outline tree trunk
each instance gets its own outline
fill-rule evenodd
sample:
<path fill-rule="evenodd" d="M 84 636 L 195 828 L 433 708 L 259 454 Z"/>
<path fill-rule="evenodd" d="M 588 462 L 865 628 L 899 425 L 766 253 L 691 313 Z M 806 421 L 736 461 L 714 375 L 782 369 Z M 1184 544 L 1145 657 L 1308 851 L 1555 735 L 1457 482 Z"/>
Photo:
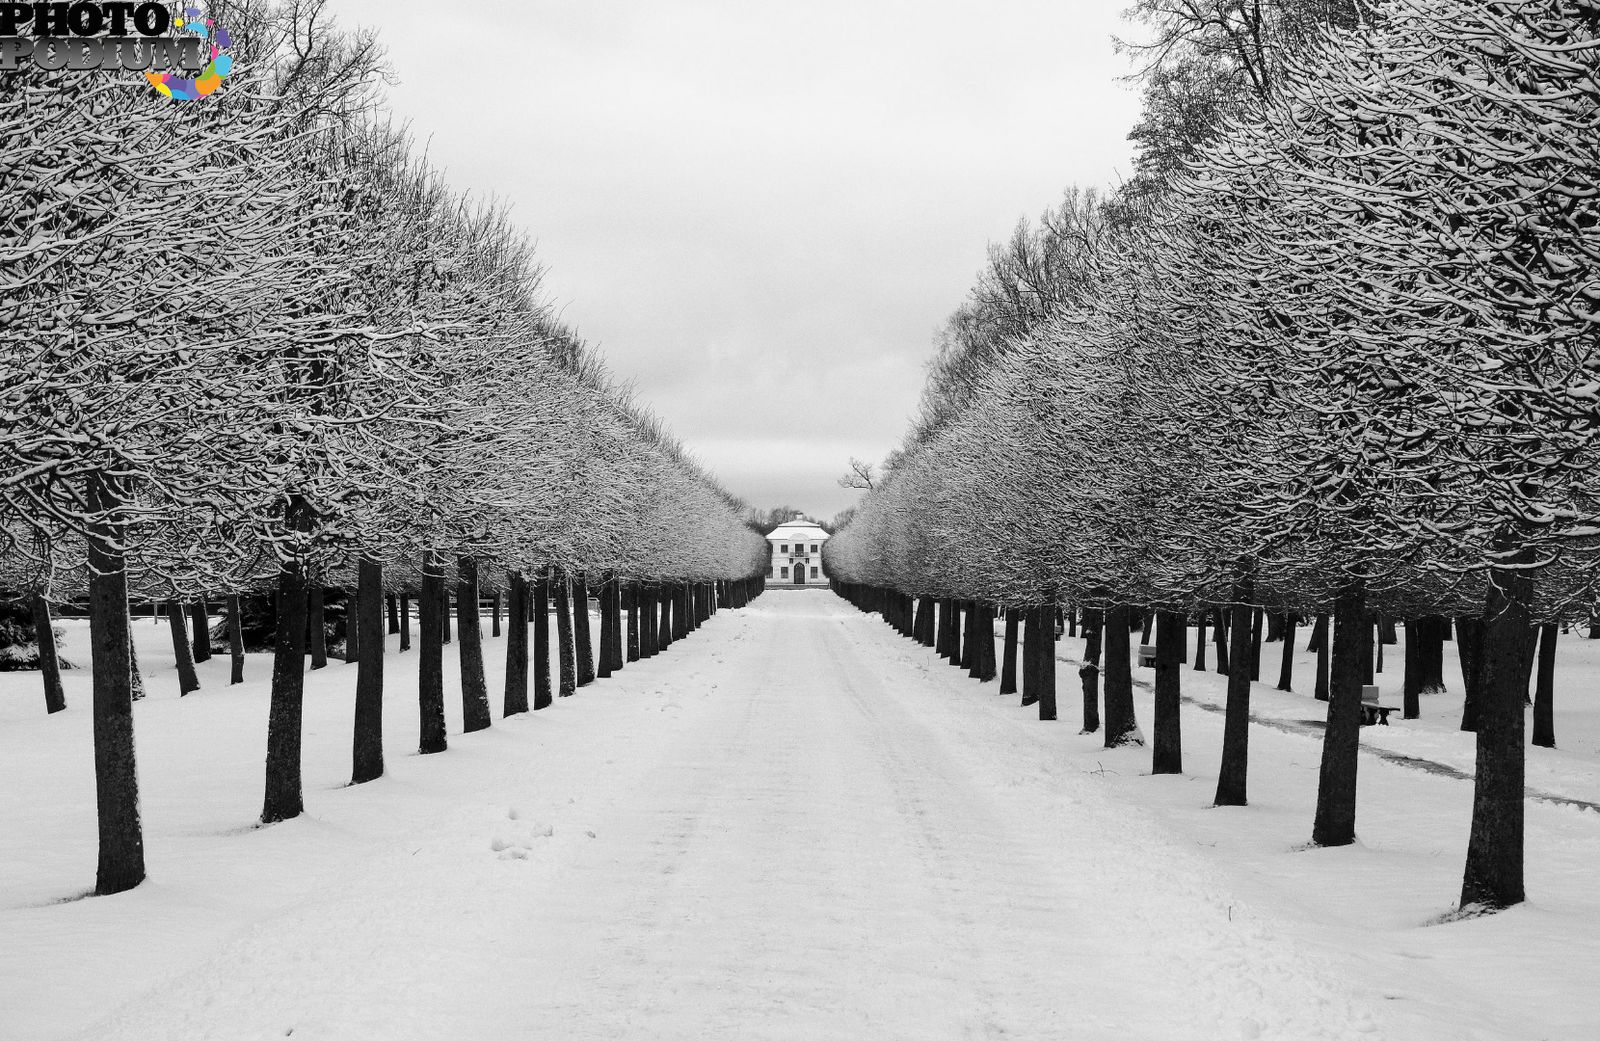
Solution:
<path fill-rule="evenodd" d="M 1330 674 L 1331 666 L 1330 659 L 1332 642 L 1329 638 L 1330 616 L 1326 614 L 1318 614 L 1313 634 L 1317 656 L 1314 695 L 1316 700 L 1329 701 L 1331 697 Z"/>
<path fill-rule="evenodd" d="M 1292 613 L 1284 612 L 1279 629 L 1279 636 L 1282 642 L 1282 656 L 1277 689 L 1286 692 L 1292 691 L 1293 669 L 1293 659 L 1295 651 L 1295 640 L 1297 628 L 1297 617 Z"/>
<path fill-rule="evenodd" d="M 1284 629 L 1284 623 L 1292 617 L 1291 612 L 1271 612 L 1266 615 L 1266 628 L 1263 643 L 1272 643 L 1281 641 Z"/>
<path fill-rule="evenodd" d="M 533 627 L 533 666 L 534 692 L 533 709 L 537 711 L 547 708 L 553 703 L 549 647 L 550 580 L 546 571 L 532 584 L 532 601 L 529 608 Z"/>
<path fill-rule="evenodd" d="M 1182 763 L 1180 710 L 1181 700 L 1181 649 L 1186 640 L 1186 616 L 1180 612 L 1163 611 L 1158 614 L 1156 652 L 1152 768 L 1152 774 L 1182 774 Z"/>
<path fill-rule="evenodd" d="M 1533 652 L 1531 611 L 1534 600 L 1534 580 L 1530 571 L 1508 569 L 1491 571 L 1481 635 L 1480 672 L 1477 695 L 1476 778 L 1471 828 L 1461 896 L 1461 907 L 1506 908 L 1525 899 L 1523 874 L 1525 773 L 1524 725 L 1525 657 Z M 1531 561 L 1531 552 L 1517 551 L 1510 563 L 1523 565 Z"/>
<path fill-rule="evenodd" d="M 1036 627 L 1039 631 L 1036 671 L 1038 683 L 1039 720 L 1044 721 L 1053 721 L 1057 719 L 1055 640 L 1055 609 L 1053 605 L 1034 608 L 1029 620 L 1030 630 Z"/>
<path fill-rule="evenodd" d="M 1434 615 L 1421 618 L 1418 623 L 1418 636 L 1424 652 L 1418 656 L 1420 692 L 1425 695 L 1442 693 L 1446 690 L 1443 675 L 1443 643 L 1450 638 L 1450 620 L 1443 616 Z"/>
<path fill-rule="evenodd" d="M 488 728 L 492 721 L 483 663 L 477 561 L 473 556 L 458 556 L 456 605 L 458 637 L 461 645 L 458 660 L 462 699 L 464 732 L 469 733 Z"/>
<path fill-rule="evenodd" d="M 1555 624 L 1546 624 L 1540 627 L 1539 636 L 1537 678 L 1533 709 L 1533 728 L 1531 741 L 1534 746 L 1556 748 L 1553 725 L 1553 687 L 1556 657 L 1556 647 L 1559 627 Z"/>
<path fill-rule="evenodd" d="M 176 600 L 171 600 L 166 607 L 173 645 L 177 671 L 180 682 L 180 696 L 199 689 L 200 686 L 190 653 L 190 644 L 186 620 L 182 604 Z"/>
<path fill-rule="evenodd" d="M 1040 667 L 1041 658 L 1039 647 L 1041 637 L 1034 609 L 1030 607 L 1024 610 L 1021 656 L 1022 706 L 1026 707 L 1036 704 L 1040 701 L 1044 682 Z"/>
<path fill-rule="evenodd" d="M 358 573 L 357 590 L 346 590 L 344 625 L 345 637 L 344 660 L 346 664 L 360 662 L 362 631 L 359 618 L 359 561 L 357 567 Z"/>
<path fill-rule="evenodd" d="M 411 630 L 410 609 L 411 597 L 407 594 L 399 594 L 400 626 L 399 632 L 400 638 L 398 651 L 403 652 L 411 649 Z"/>
<path fill-rule="evenodd" d="M 657 599 L 658 616 L 657 647 L 658 653 L 670 647 L 673 641 L 674 629 L 672 619 L 674 611 L 674 590 L 669 584 L 660 587 Z"/>
<path fill-rule="evenodd" d="M 597 592 L 597 600 L 600 616 L 600 633 L 599 650 L 596 660 L 596 679 L 609 678 L 612 672 L 612 608 L 611 604 L 612 588 L 612 578 L 607 574 L 602 576 Z"/>
<path fill-rule="evenodd" d="M 1109 748 L 1127 745 L 1144 745 L 1144 738 L 1138 727 L 1133 703 L 1130 635 L 1130 610 L 1121 606 L 1106 609 L 1104 616 L 1103 652 L 1105 661 L 1104 676 L 1104 747 Z"/>
<path fill-rule="evenodd" d="M 347 604 L 347 628 L 357 632 L 358 668 L 355 697 L 352 754 L 352 784 L 364 783 L 382 776 L 385 768 L 383 746 L 384 601 L 382 567 L 377 560 L 362 556 L 357 565 L 358 570 L 354 618 L 350 618 Z"/>
<path fill-rule="evenodd" d="M 557 657 L 559 669 L 559 680 L 558 697 L 566 697 L 574 695 L 577 686 L 573 638 L 572 601 L 570 584 L 567 576 L 562 572 L 553 582 L 553 597 L 556 609 L 557 633 Z"/>
<path fill-rule="evenodd" d="M 1402 622 L 1405 635 L 1405 646 L 1403 666 L 1402 713 L 1404 719 L 1415 719 L 1420 717 L 1420 700 L 1422 665 L 1420 660 L 1425 654 L 1421 632 L 1422 625 L 1419 620 L 1407 619 Z"/>
<path fill-rule="evenodd" d="M 398 634 L 400 630 L 400 625 L 398 609 L 398 597 L 394 595 L 386 595 L 385 600 L 387 612 L 387 634 Z"/>
<path fill-rule="evenodd" d="M 995 634 L 994 629 L 995 615 L 994 608 L 987 603 L 979 607 L 978 616 L 978 628 L 975 671 L 973 677 L 982 682 L 988 682 L 994 680 L 997 674 L 995 654 Z"/>
<path fill-rule="evenodd" d="M 231 671 L 230 676 L 230 686 L 243 683 L 243 670 L 245 659 L 241 597 L 237 594 L 230 594 L 227 598 L 228 626 Z"/>
<path fill-rule="evenodd" d="M 136 648 L 131 641 L 131 635 L 128 650 L 128 657 L 130 669 L 130 686 L 132 700 L 136 701 L 145 698 L 145 693 L 141 671 L 139 666 Z"/>
<path fill-rule="evenodd" d="M 1216 608 L 1213 629 L 1213 636 L 1216 653 L 1216 673 L 1225 675 L 1229 673 L 1228 633 L 1228 619 L 1224 608 Z"/>
<path fill-rule="evenodd" d="M 303 562 L 293 561 L 281 564 L 279 570 L 274 656 L 268 725 L 265 792 L 261 822 L 271 823 L 296 817 L 303 811 L 301 764 L 303 701 L 309 585 L 305 577 Z"/>
<path fill-rule="evenodd" d="M 1265 612 L 1263 608 L 1257 607 L 1252 611 L 1250 654 L 1250 677 L 1252 681 L 1260 681 L 1260 664 Z"/>
<path fill-rule="evenodd" d="M 498 638 L 502 636 L 501 604 L 500 591 L 497 589 L 490 592 L 491 604 L 491 638 Z"/>
<path fill-rule="evenodd" d="M 639 660 L 641 653 L 641 640 L 639 610 L 639 584 L 635 582 L 628 582 L 626 589 L 627 627 L 627 643 L 626 660 L 630 662 Z"/>
<path fill-rule="evenodd" d="M 656 655 L 656 642 L 658 631 L 658 622 L 655 615 L 656 592 L 654 587 L 640 583 L 638 587 L 639 605 L 639 650 L 641 659 L 649 659 Z"/>
<path fill-rule="evenodd" d="M 1087 734 L 1098 732 L 1100 726 L 1099 695 L 1100 660 L 1102 655 L 1102 636 L 1105 622 L 1103 611 L 1085 608 L 1081 617 L 1085 642 L 1083 662 L 1079 670 L 1082 697 L 1083 723 L 1080 733 Z"/>
<path fill-rule="evenodd" d="M 1249 666 L 1252 610 L 1248 603 L 1254 596 L 1253 581 L 1248 572 L 1243 572 L 1235 583 L 1231 623 L 1232 641 L 1231 661 L 1235 667 L 1228 674 L 1222 754 L 1214 806 L 1247 805 L 1249 722 L 1251 684 Z"/>
<path fill-rule="evenodd" d="M 1147 646 L 1151 645 L 1156 617 L 1156 612 L 1147 609 L 1139 613 L 1143 616 L 1138 620 L 1141 628 L 1141 646 Z"/>
<path fill-rule="evenodd" d="M 327 666 L 324 608 L 324 590 L 320 584 L 307 582 L 306 586 L 308 639 L 311 658 L 310 669 L 317 670 Z"/>
<path fill-rule="evenodd" d="M 90 524 L 86 544 L 87 553 L 93 700 L 93 735 L 98 833 L 97 895 L 109 895 L 136 887 L 145 877 L 132 713 L 134 671 L 121 526 L 106 516 L 121 505 L 121 497 L 110 479 L 95 474 L 85 482 L 90 509 L 101 516 Z"/>
<path fill-rule="evenodd" d="M 1332 684 L 1320 763 L 1318 794 L 1311 842 L 1319 846 L 1341 846 L 1354 842 L 1362 702 L 1362 664 L 1369 655 L 1373 629 L 1367 621 L 1365 589 L 1358 582 L 1343 589 L 1335 602 L 1333 638 Z"/>
<path fill-rule="evenodd" d="M 31 598 L 32 615 L 34 624 L 47 714 L 63 711 L 66 705 L 53 626 L 48 603 L 42 593 L 36 591 Z"/>
<path fill-rule="evenodd" d="M 595 667 L 588 605 L 589 595 L 586 575 L 579 574 L 572 578 L 574 646 L 576 657 L 576 685 L 580 687 L 593 683 L 595 677 Z"/>
<path fill-rule="evenodd" d="M 1207 612 L 1202 609 L 1196 613 L 1196 638 L 1195 645 L 1196 649 L 1193 667 L 1195 671 L 1205 671 L 1206 665 L 1207 621 Z"/>
<path fill-rule="evenodd" d="M 529 659 L 528 655 L 527 596 L 526 585 L 521 572 L 511 571 L 508 575 L 507 614 L 508 637 L 506 645 L 506 658 L 503 718 L 529 711 L 528 686 Z"/>
<path fill-rule="evenodd" d="M 999 693 L 1003 696 L 1017 693 L 1017 647 L 1019 612 L 1014 608 L 1006 608 L 1005 612 L 1004 631 L 1004 640 Z"/>
<path fill-rule="evenodd" d="M 444 707 L 443 658 L 444 633 L 448 626 L 444 613 L 443 573 L 439 562 L 430 551 L 424 558 L 421 588 L 418 599 L 420 648 L 419 669 L 420 754 L 440 753 L 448 748 Z"/>
<path fill-rule="evenodd" d="M 194 663 L 206 662 L 211 658 L 210 643 L 209 620 L 205 598 L 190 603 L 190 615 L 192 627 L 192 654 Z"/>
<path fill-rule="evenodd" d="M 1456 620 L 1457 650 L 1463 676 L 1464 698 L 1462 719 L 1459 730 L 1464 731 L 1475 731 L 1478 726 L 1478 704 L 1482 677 L 1484 630 L 1483 619 L 1463 616 Z"/>

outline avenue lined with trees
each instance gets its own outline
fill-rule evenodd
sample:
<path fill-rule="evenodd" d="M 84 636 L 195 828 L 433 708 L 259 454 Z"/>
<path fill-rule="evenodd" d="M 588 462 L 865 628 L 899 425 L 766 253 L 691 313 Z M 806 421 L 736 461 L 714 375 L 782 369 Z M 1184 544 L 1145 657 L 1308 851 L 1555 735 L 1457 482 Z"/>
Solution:
<path fill-rule="evenodd" d="M 1536 686 L 1532 744 L 1554 745 L 1549 703 L 1559 630 L 1597 615 L 1594 552 L 1600 541 L 1600 6 L 1586 1 L 1276 0 L 1270 4 L 1142 0 L 1145 107 L 1138 174 L 1112 194 L 1079 189 L 1000 245 L 944 331 L 913 429 L 824 554 L 840 593 L 984 680 L 994 675 L 986 634 L 1004 616 L 1001 688 L 1057 719 L 1054 648 L 1058 611 L 1091 636 L 1081 670 L 1083 728 L 1113 746 L 1151 742 L 1153 773 L 1181 771 L 1180 662 L 1204 669 L 1207 646 L 1229 683 L 1215 804 L 1248 803 L 1251 678 L 1263 638 L 1291 640 L 1304 623 L 1318 654 L 1314 691 L 1328 702 L 1312 843 L 1329 847 L 1354 842 L 1363 689 L 1395 625 L 1407 632 L 1403 715 L 1416 716 L 1421 692 L 1440 687 L 1442 641 L 1457 641 L 1467 699 L 1462 728 L 1477 732 L 1476 793 L 1459 901 L 1463 914 L 1506 907 L 1524 900 L 1525 693 Z M 1154 648 L 1155 702 L 1148 736 L 1133 713 L 1130 632 Z"/>
<path fill-rule="evenodd" d="M 539 260 L 504 208 L 456 193 L 382 110 L 383 59 L 374 36 L 332 29 L 322 0 L 215 6 L 229 28 L 237 73 L 205 103 L 181 105 L 113 78 L 27 68 L 0 74 L 0 354 L 0 587 L 30 612 L 11 635 L 36 645 L 49 713 L 63 708 L 49 605 L 77 603 L 88 611 L 94 708 L 99 854 L 97 894 L 136 887 L 145 875 L 133 724 L 140 675 L 130 639 L 130 602 L 165 605 L 184 694 L 199 687 L 193 663 L 226 646 L 239 684 L 247 647 L 273 650 L 262 822 L 302 813 L 301 750 L 305 670 L 326 667 L 330 652 L 356 663 L 351 782 L 381 777 L 385 635 L 416 641 L 421 752 L 446 751 L 442 653 L 454 600 L 465 730 L 490 726 L 490 697 L 503 697 L 505 714 L 536 710 L 683 638 L 720 607 L 739 607 L 760 592 L 767 547 L 743 522 L 745 507 L 694 462 L 543 300 Z M 505 691 L 486 689 L 478 605 L 492 596 L 494 628 L 508 628 Z M 599 633 L 590 633 L 590 597 L 598 604 Z"/>

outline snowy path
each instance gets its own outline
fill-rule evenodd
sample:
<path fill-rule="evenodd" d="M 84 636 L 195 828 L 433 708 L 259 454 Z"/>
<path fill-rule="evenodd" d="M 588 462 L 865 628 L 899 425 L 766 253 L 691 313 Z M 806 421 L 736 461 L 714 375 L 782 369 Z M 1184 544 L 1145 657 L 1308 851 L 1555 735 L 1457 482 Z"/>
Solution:
<path fill-rule="evenodd" d="M 376 847 L 321 866 L 306 887 L 217 944 L 192 943 L 182 970 L 90 1020 L 83 1038 L 637 1038 L 1338 1038 L 1373 1035 L 1373 1019 L 1338 983 L 1342 970 L 1289 936 L 1291 929 L 1236 899 L 1201 854 L 1060 757 L 1061 731 L 973 704 L 974 683 L 826 592 L 770 593 L 744 612 L 725 612 L 685 643 L 541 714 L 462 739 L 444 757 L 399 757 L 380 786 L 311 792 L 309 818 L 228 838 L 295 873 L 301 846 L 339 841 L 381 811 L 388 829 Z M 170 867 L 151 884 L 154 891 L 187 885 Z M 73 904 L 102 914 L 115 900 Z"/>

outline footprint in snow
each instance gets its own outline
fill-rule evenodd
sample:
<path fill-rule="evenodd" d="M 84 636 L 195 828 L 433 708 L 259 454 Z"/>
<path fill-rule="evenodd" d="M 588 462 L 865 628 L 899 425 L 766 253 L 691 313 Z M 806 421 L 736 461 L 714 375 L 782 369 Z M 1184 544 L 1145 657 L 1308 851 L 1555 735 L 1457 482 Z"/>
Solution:
<path fill-rule="evenodd" d="M 490 843 L 491 849 L 502 860 L 525 860 L 529 858 L 534 844 L 537 840 L 553 836 L 553 825 L 528 822 L 519 827 L 503 829 L 493 837 Z"/>

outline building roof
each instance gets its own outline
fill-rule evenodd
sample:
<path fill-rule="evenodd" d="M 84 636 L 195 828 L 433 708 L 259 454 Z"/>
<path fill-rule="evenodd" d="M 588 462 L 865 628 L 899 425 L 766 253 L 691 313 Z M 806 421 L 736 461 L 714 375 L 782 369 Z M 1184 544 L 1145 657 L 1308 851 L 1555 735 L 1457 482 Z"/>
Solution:
<path fill-rule="evenodd" d="M 770 541 L 821 541 L 829 538 L 828 533 L 814 522 L 797 520 L 781 524 L 765 537 Z"/>

